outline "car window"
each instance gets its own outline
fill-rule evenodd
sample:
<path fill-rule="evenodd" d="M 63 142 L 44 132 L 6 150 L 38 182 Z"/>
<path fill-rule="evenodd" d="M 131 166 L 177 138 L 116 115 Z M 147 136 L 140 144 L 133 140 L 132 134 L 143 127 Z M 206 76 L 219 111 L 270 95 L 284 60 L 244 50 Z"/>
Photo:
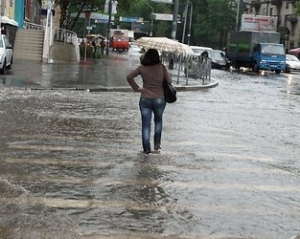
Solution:
<path fill-rule="evenodd" d="M 12 47 L 12 46 L 7 38 L 7 37 L 4 36 L 4 39 L 6 47 Z"/>
<path fill-rule="evenodd" d="M 292 55 L 286 55 L 286 60 L 293 61 L 299 61 L 299 60 L 296 56 Z"/>
<path fill-rule="evenodd" d="M 222 57 L 221 52 L 219 51 L 209 51 L 209 54 L 211 58 L 217 59 L 221 59 Z"/>
<path fill-rule="evenodd" d="M 200 49 L 192 48 L 192 51 L 195 53 L 201 54 L 203 51 L 204 50 Z"/>
<path fill-rule="evenodd" d="M 261 45 L 262 49 L 261 53 L 262 52 L 264 54 L 279 54 L 283 55 L 285 54 L 284 50 L 281 46 L 277 45 Z"/>
<path fill-rule="evenodd" d="M 212 48 L 206 47 L 194 46 L 190 46 L 190 47 L 195 54 L 199 55 L 204 51 L 212 50 Z"/>
<path fill-rule="evenodd" d="M 4 47 L 3 41 L 1 37 L 0 38 L 0 47 Z"/>

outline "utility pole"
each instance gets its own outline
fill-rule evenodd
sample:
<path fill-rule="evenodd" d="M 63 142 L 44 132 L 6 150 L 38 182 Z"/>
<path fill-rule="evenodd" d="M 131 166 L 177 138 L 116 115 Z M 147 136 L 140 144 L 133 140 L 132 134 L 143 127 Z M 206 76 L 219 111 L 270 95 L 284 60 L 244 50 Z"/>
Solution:
<path fill-rule="evenodd" d="M 151 38 L 153 35 L 153 20 L 154 8 L 145 0 L 143 0 L 144 3 L 151 8 L 151 18 L 150 22 L 151 20 L 150 25 L 150 34 L 149 34 Z"/>
<path fill-rule="evenodd" d="M 190 4 L 190 19 L 189 24 L 188 39 L 188 45 L 190 45 L 191 31 L 192 21 L 193 9 L 193 5 L 191 1 Z"/>
<path fill-rule="evenodd" d="M 175 40 L 176 39 L 177 25 L 178 10 L 179 4 L 179 0 L 174 0 L 173 18 L 172 25 L 172 33 L 171 38 Z"/>
<path fill-rule="evenodd" d="M 237 0 L 237 5 L 236 20 L 236 31 L 239 31 L 239 19 L 240 5 L 240 0 Z"/>
<path fill-rule="evenodd" d="M 109 0 L 109 5 L 108 12 L 109 14 L 107 28 L 107 38 L 106 51 L 106 55 L 109 55 L 109 47 L 110 37 L 111 23 L 112 7 L 112 0 Z"/>
<path fill-rule="evenodd" d="M 184 43 L 185 33 L 186 29 L 187 15 L 189 7 L 189 0 L 187 0 L 184 12 L 182 18 L 183 19 L 184 17 L 184 24 L 182 36 L 182 43 Z"/>
<path fill-rule="evenodd" d="M 0 34 L 2 34 L 2 28 L 1 24 L 2 10 L 2 0 L 0 0 Z"/>

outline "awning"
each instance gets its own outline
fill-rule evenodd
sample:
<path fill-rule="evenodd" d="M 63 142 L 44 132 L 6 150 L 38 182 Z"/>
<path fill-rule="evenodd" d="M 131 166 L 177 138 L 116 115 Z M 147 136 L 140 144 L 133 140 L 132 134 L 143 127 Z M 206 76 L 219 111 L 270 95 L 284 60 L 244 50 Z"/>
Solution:
<path fill-rule="evenodd" d="M 18 26 L 18 22 L 15 21 L 15 20 L 8 18 L 10 17 L 5 16 L 1 16 L 0 21 L 1 23 L 5 24 L 9 24 L 14 26 Z"/>

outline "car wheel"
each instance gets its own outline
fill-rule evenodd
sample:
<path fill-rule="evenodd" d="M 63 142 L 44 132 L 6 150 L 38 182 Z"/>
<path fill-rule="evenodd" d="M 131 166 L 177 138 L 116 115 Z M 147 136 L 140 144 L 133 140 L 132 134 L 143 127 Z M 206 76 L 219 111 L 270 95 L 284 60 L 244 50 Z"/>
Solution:
<path fill-rule="evenodd" d="M 257 73 L 259 73 L 260 70 L 257 64 L 255 63 L 253 66 L 252 70 Z"/>
<path fill-rule="evenodd" d="M 280 74 L 281 72 L 281 70 L 275 70 L 276 75 L 277 74 Z"/>
<path fill-rule="evenodd" d="M 3 66 L 0 70 L 1 74 L 6 74 L 6 58 L 3 63 Z"/>
<path fill-rule="evenodd" d="M 289 67 L 288 69 L 286 66 L 285 71 L 285 73 L 290 73 Z"/>
<path fill-rule="evenodd" d="M 13 58 L 11 58 L 11 62 L 10 63 L 7 67 L 7 69 L 11 69 L 12 67 L 13 62 Z"/>
<path fill-rule="evenodd" d="M 237 70 L 239 71 L 240 69 L 240 64 L 237 62 L 233 62 L 233 67 Z"/>

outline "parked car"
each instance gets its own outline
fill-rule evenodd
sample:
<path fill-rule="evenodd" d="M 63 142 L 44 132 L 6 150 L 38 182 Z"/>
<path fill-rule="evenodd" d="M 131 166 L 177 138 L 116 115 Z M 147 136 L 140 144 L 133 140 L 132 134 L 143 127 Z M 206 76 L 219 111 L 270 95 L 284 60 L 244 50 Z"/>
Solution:
<path fill-rule="evenodd" d="M 203 51 L 213 50 L 213 49 L 208 47 L 194 46 L 190 46 L 190 47 L 195 54 L 195 55 L 200 56 Z"/>
<path fill-rule="evenodd" d="M 13 61 L 13 51 L 12 46 L 8 39 L 5 35 L 1 34 L 0 37 L 0 71 L 3 75 L 4 74 L 6 73 L 6 69 L 11 69 Z"/>
<path fill-rule="evenodd" d="M 225 52 L 224 52 L 220 50 L 208 50 L 203 52 L 202 55 L 206 52 L 207 52 L 208 57 L 210 57 L 212 61 L 211 66 L 212 68 L 223 69 L 229 69 L 230 65 L 230 63 L 229 59 L 225 56 Z"/>
<path fill-rule="evenodd" d="M 300 73 L 300 60 L 294 55 L 290 54 L 286 54 L 286 66 L 285 71 L 286 73 L 290 73 L 292 71 L 299 71 Z"/>

